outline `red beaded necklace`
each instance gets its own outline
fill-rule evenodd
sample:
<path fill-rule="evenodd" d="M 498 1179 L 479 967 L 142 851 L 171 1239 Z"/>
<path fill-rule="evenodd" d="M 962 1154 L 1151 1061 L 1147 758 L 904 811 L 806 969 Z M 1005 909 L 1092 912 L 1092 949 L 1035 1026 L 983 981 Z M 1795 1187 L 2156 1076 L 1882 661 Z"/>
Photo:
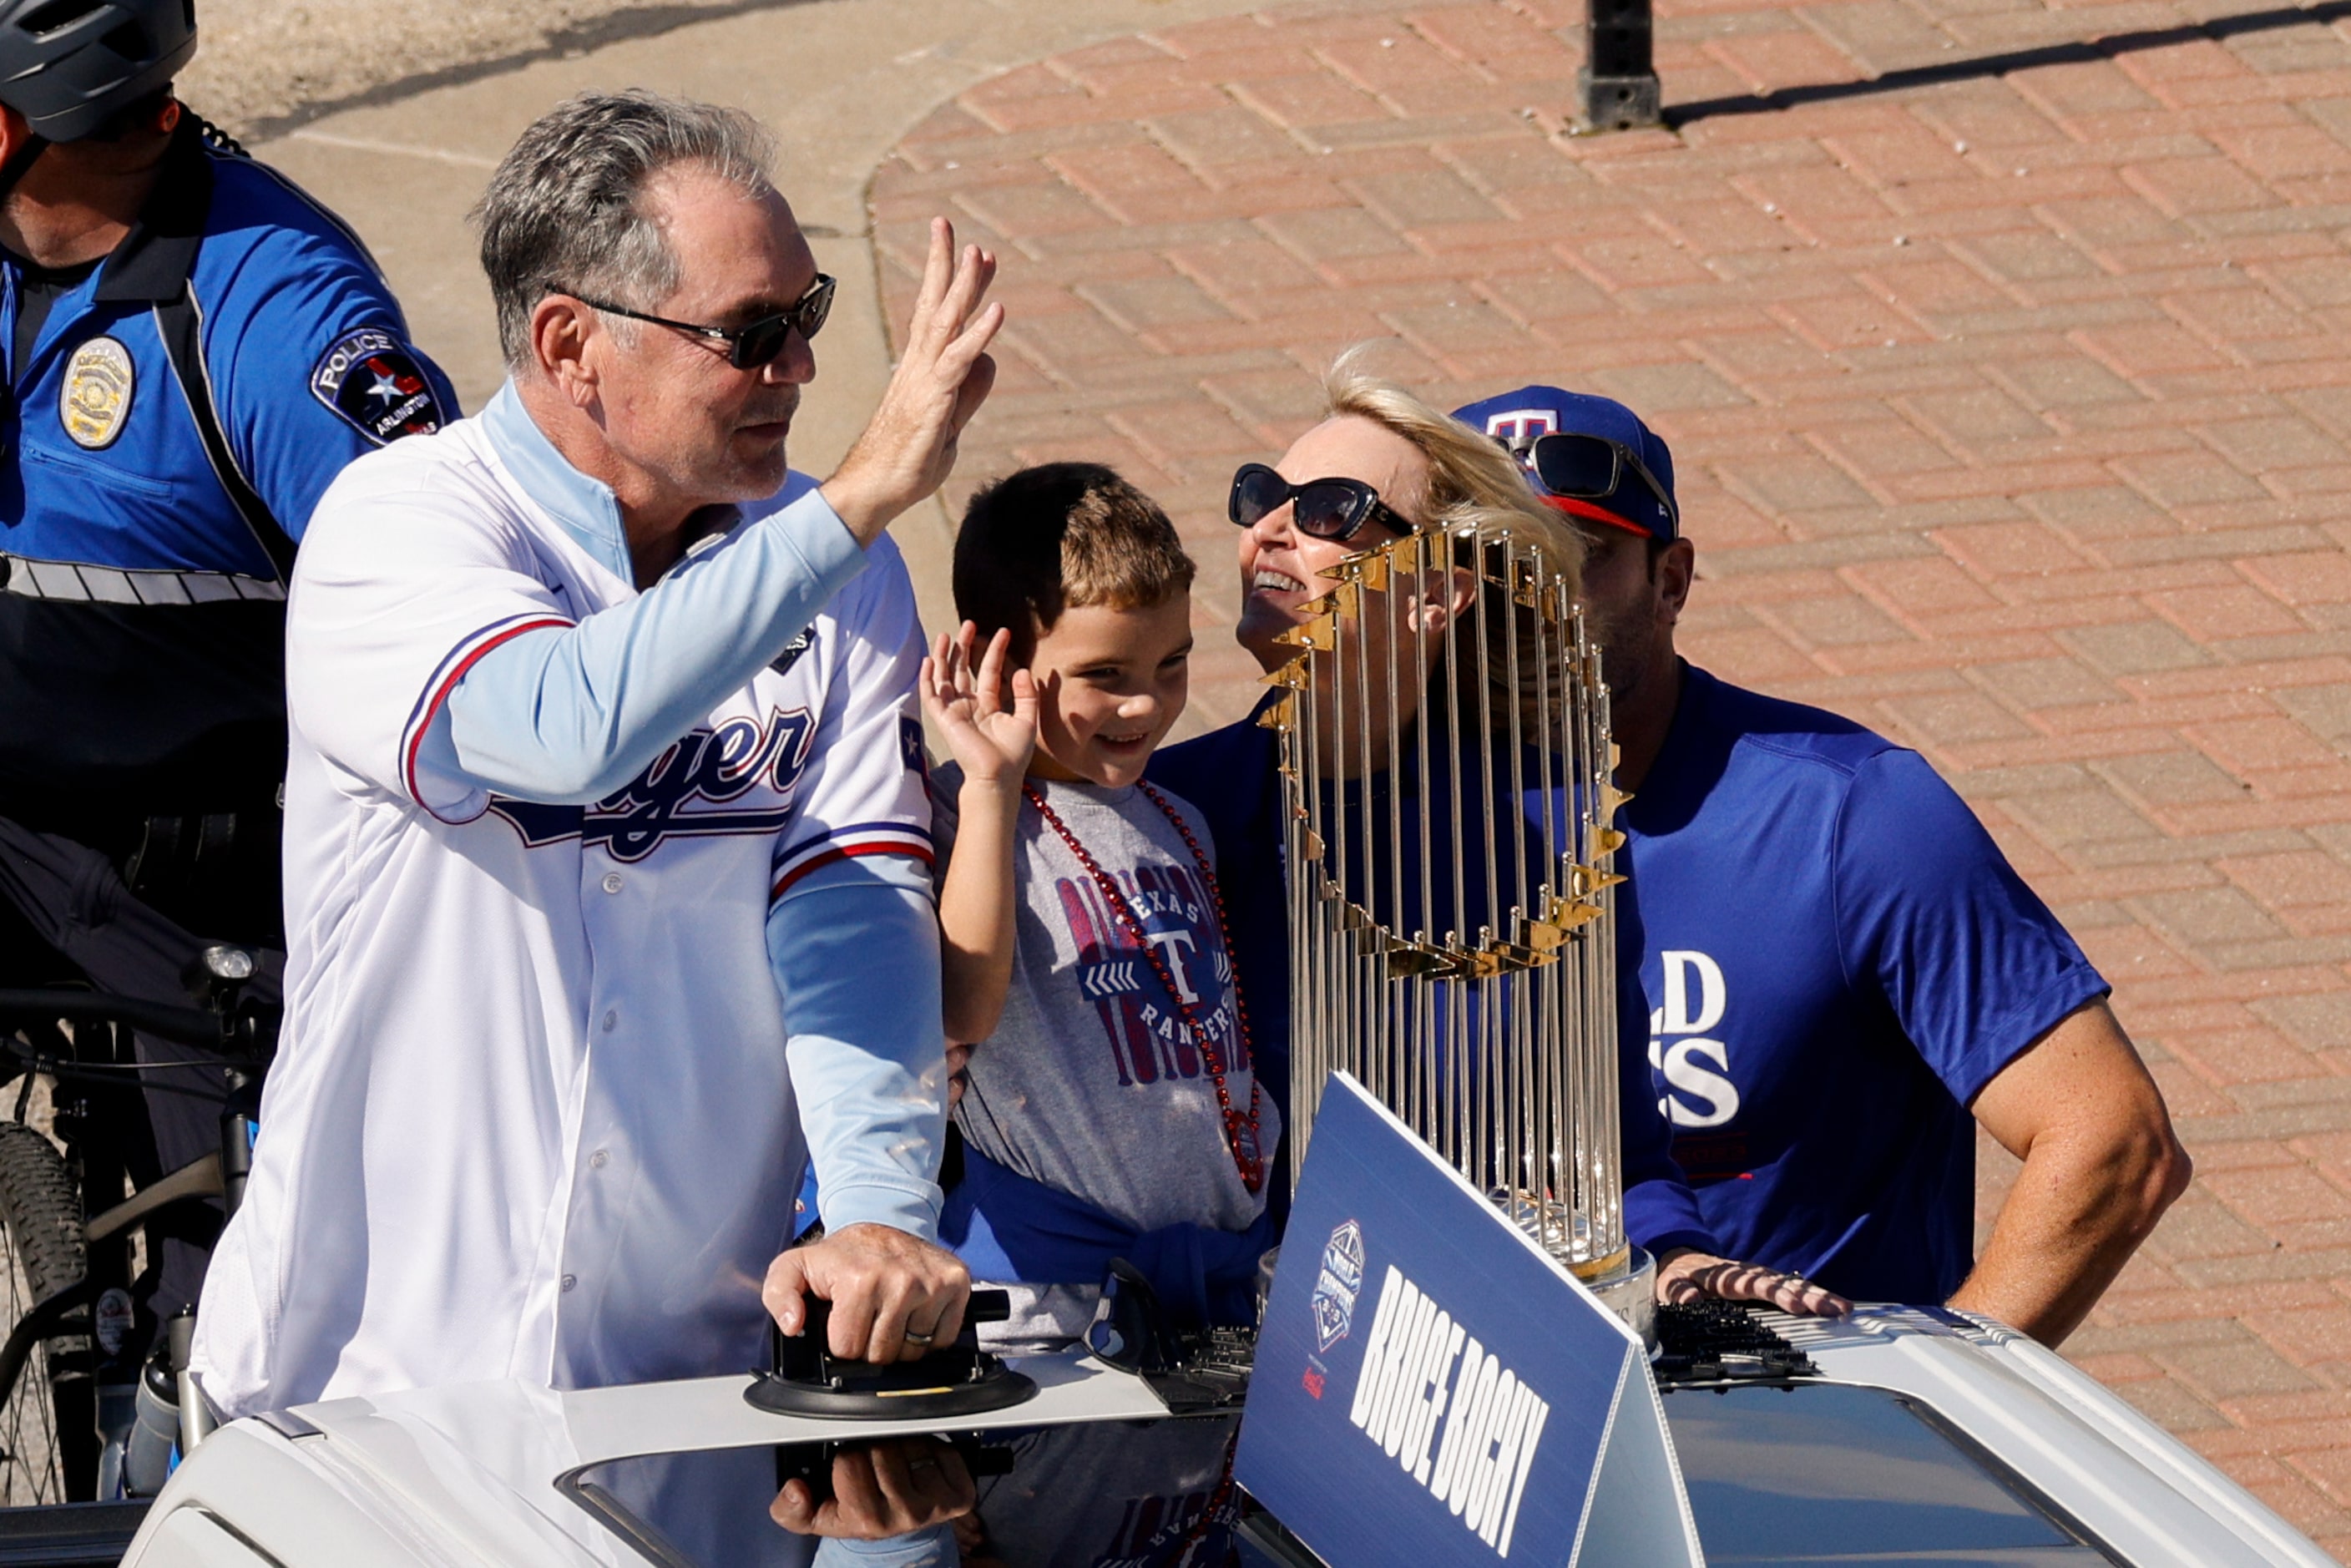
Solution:
<path fill-rule="evenodd" d="M 1259 1146 L 1261 1096 L 1253 1071 L 1250 1080 L 1250 1103 L 1246 1117 L 1234 1108 L 1228 1090 L 1226 1069 L 1194 1005 L 1184 1000 L 1182 991 L 1158 948 L 1147 939 L 1139 920 L 1121 888 L 1053 810 L 1033 783 L 1024 783 L 1023 794 L 1090 874 L 1112 912 L 1160 982 L 1194 1036 L 1210 1074 L 1235 1165 L 1247 1191 L 1254 1195 L 1263 1186 L 1267 1166 Z M 1228 917 L 1215 873 L 1187 823 L 1155 789 L 1144 782 L 1138 788 L 1165 816 L 1190 851 L 1213 905 L 1226 953 L 1233 953 Z M 1246 1003 L 1237 976 L 1232 985 L 1241 1048 L 1254 1060 Z"/>

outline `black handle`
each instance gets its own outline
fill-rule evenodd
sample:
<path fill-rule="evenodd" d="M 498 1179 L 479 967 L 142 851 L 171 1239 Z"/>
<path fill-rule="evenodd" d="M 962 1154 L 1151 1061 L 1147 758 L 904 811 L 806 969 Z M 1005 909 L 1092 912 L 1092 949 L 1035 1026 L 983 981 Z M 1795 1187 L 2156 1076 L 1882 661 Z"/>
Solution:
<path fill-rule="evenodd" d="M 974 1324 L 1007 1322 L 1010 1315 L 1009 1291 L 1000 1289 L 979 1289 L 970 1292 L 964 1317 L 966 1338 Z M 823 1344 L 827 1336 L 831 1301 L 811 1295 L 805 1299 L 806 1315 L 799 1338 L 810 1344 Z"/>
<path fill-rule="evenodd" d="M 829 1350 L 829 1324 L 831 1302 L 811 1295 L 806 1298 L 803 1328 L 799 1334 L 785 1336 L 778 1326 L 770 1325 L 777 1374 L 789 1379 L 825 1381 L 837 1366 L 863 1364 L 833 1358 Z M 975 1324 L 1007 1321 L 1010 1313 L 1009 1292 L 999 1288 L 972 1291 L 967 1305 L 963 1328 L 955 1341 L 933 1348 L 939 1351 L 954 1347 L 976 1351 Z"/>
<path fill-rule="evenodd" d="M 141 1031 L 183 1044 L 217 1050 L 223 1049 L 225 1030 L 223 1019 L 214 1013 L 130 998 L 95 993 L 37 988 L 0 990 L 0 1018 L 42 1021 L 121 1022 Z"/>
<path fill-rule="evenodd" d="M 988 1443 L 975 1434 L 949 1437 L 892 1438 L 787 1445 L 777 1448 L 778 1489 L 796 1479 L 808 1488 L 813 1506 L 836 1500 L 831 1478 L 835 1460 L 849 1454 L 871 1452 L 885 1446 L 900 1447 L 914 1443 L 950 1448 L 963 1462 L 970 1479 L 978 1480 L 1014 1474 L 1019 1458 L 1011 1446 Z"/>

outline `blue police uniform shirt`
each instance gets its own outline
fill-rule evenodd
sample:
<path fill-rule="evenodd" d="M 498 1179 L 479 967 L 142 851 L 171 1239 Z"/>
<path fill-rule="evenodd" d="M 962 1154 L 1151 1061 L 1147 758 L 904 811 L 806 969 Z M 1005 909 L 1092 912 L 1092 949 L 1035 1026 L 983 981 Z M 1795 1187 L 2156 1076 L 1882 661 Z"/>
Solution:
<path fill-rule="evenodd" d="M 29 819 L 115 807 L 143 811 L 230 809 L 273 793 L 283 767 L 283 566 L 326 485 L 352 458 L 399 435 L 433 431 L 455 414 L 454 397 L 443 374 L 408 345 L 402 317 L 364 247 L 341 222 L 267 167 L 210 142 L 188 116 L 171 144 L 154 193 L 127 237 L 90 277 L 55 299 L 26 360 L 14 353 L 23 265 L 0 253 L 0 341 L 9 393 L 0 413 L 0 813 Z M 225 451 L 209 452 L 166 349 L 184 286 L 201 350 L 194 377 L 215 408 Z M 231 496 L 240 486 L 264 514 L 260 523 Z"/>
<path fill-rule="evenodd" d="M 1646 1008 L 1654 1092 L 1675 1128 L 1674 1148 L 1725 1255 L 1802 1273 L 1853 1299 L 1940 1303 L 1971 1268 L 1975 1141 L 1969 1104 L 1980 1090 L 2047 1030 L 2109 988 L 2058 921 L 2015 873 L 1970 810 L 1921 757 L 1839 716 L 1742 690 L 1685 664 L 1681 699 L 1664 748 L 1618 821 L 1629 836 L 1619 941 L 1635 959 Z"/>

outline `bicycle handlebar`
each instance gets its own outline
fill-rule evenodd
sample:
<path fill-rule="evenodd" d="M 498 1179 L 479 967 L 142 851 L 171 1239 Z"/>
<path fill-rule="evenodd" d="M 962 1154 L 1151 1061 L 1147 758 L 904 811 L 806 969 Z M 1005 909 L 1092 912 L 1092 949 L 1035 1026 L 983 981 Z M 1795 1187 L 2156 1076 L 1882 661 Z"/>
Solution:
<path fill-rule="evenodd" d="M 218 1051 L 235 1048 L 234 1019 L 205 1010 L 102 993 L 42 988 L 0 989 L 0 1020 L 27 1019 L 119 1023 L 182 1044 Z"/>

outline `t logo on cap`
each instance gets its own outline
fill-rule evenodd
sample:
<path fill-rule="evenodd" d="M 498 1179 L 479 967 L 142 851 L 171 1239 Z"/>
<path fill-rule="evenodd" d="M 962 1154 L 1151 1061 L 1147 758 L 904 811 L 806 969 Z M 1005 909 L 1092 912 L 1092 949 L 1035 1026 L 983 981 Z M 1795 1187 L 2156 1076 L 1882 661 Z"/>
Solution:
<path fill-rule="evenodd" d="M 1452 416 L 1489 435 L 1512 453 L 1528 473 L 1530 486 L 1557 508 L 1578 517 L 1669 542 L 1679 535 L 1669 448 L 1628 407 L 1613 400 L 1535 384 L 1462 407 Z"/>
<path fill-rule="evenodd" d="M 1520 409 L 1489 414 L 1485 420 L 1485 433 L 1498 440 L 1516 456 L 1531 475 L 1534 472 L 1531 450 L 1536 438 L 1557 430 L 1556 417 L 1551 411 L 1539 409 Z"/>

